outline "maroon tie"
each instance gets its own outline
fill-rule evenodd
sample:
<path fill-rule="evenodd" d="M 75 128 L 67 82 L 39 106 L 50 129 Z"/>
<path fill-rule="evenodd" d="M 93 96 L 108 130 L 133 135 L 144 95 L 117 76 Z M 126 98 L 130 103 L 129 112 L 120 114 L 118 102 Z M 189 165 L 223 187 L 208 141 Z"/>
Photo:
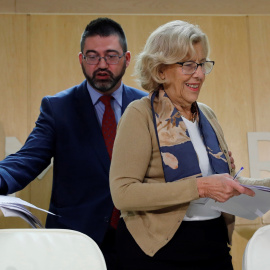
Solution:
<path fill-rule="evenodd" d="M 100 101 L 105 105 L 105 111 L 103 115 L 102 126 L 102 131 L 106 146 L 108 152 L 111 160 L 112 154 L 113 146 L 116 133 L 116 128 L 117 126 L 115 118 L 114 112 L 111 105 L 111 99 L 113 99 L 113 97 L 109 95 L 107 96 L 105 95 L 100 97 Z M 116 229 L 120 216 L 120 211 L 114 207 L 113 210 L 110 223 L 111 226 Z"/>

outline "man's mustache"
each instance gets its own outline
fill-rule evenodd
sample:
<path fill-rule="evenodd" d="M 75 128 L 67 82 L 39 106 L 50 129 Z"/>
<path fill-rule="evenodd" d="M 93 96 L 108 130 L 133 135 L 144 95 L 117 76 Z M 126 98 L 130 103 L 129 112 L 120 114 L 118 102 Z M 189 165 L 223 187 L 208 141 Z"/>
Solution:
<path fill-rule="evenodd" d="M 104 74 L 105 73 L 109 75 L 109 76 L 113 78 L 113 73 L 109 70 L 99 69 L 95 71 L 94 70 L 93 77 L 95 77 L 99 72 Z"/>

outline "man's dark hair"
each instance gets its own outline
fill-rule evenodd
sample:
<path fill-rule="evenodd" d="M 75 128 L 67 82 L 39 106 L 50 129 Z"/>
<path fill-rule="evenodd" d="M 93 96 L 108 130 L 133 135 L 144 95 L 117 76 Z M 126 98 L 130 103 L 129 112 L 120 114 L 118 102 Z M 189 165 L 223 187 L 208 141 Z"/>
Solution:
<path fill-rule="evenodd" d="M 86 27 L 82 35 L 80 44 L 81 46 L 81 52 L 83 52 L 84 47 L 86 38 L 96 36 L 107 37 L 111 35 L 115 35 L 119 37 L 119 41 L 121 46 L 124 52 L 128 51 L 127 50 L 127 43 L 126 39 L 125 34 L 120 24 L 119 24 L 111 19 L 107 18 L 97 18 L 89 23 Z"/>

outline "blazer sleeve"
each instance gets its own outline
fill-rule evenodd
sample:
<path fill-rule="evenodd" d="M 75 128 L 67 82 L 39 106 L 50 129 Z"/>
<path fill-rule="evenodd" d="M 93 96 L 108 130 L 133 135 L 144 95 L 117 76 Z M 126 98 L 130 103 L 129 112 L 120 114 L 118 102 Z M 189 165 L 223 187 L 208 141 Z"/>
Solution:
<path fill-rule="evenodd" d="M 52 108 L 48 97 L 44 97 L 41 104 L 40 113 L 35 127 L 27 139 L 23 147 L 17 152 L 8 156 L 0 162 L 0 173 L 1 179 L 5 181 L 8 187 L 8 194 L 15 192 L 23 188 L 33 180 L 49 165 L 54 154 L 55 129 L 55 125 Z"/>

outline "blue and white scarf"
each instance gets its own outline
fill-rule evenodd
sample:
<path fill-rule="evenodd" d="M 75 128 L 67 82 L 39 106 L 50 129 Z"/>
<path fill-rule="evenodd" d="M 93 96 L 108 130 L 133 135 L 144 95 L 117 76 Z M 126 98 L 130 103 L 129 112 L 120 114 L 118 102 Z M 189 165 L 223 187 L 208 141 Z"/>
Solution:
<path fill-rule="evenodd" d="M 163 89 L 150 93 L 149 98 L 151 99 L 151 103 L 153 115 L 153 119 L 160 150 L 162 158 L 164 174 L 166 182 L 171 182 L 192 176 L 201 177 L 202 175 L 199 165 L 198 157 L 191 141 L 189 133 L 179 111 L 175 107 Z M 197 108 L 199 123 L 199 129 L 208 154 L 210 165 L 214 174 L 229 173 L 229 169 L 226 158 L 223 152 L 221 151 L 217 137 L 211 125 L 196 103 L 194 104 Z"/>

